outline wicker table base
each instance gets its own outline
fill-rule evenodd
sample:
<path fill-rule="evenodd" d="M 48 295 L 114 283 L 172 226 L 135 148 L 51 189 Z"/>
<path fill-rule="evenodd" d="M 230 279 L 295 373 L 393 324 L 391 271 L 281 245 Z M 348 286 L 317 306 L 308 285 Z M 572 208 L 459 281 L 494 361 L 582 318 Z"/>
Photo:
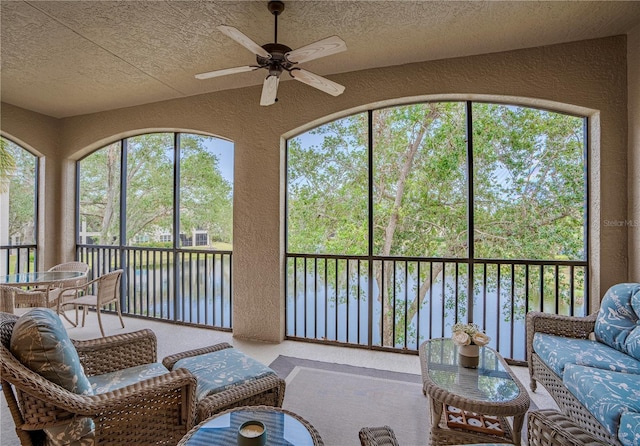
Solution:
<path fill-rule="evenodd" d="M 507 419 L 503 417 L 498 417 L 504 430 L 504 436 L 492 435 L 481 432 L 476 432 L 465 429 L 452 428 L 447 426 L 446 414 L 442 409 L 442 404 L 435 402 L 440 408 L 442 415 L 434 415 L 440 417 L 440 422 L 436 425 L 432 424 L 431 437 L 430 446 L 439 446 L 456 445 L 474 443 L 500 443 L 513 444 L 513 432 Z M 431 414 L 438 414 L 438 409 L 433 407 L 434 400 L 431 398 Z"/>
<path fill-rule="evenodd" d="M 530 400 L 526 390 L 497 351 L 485 346 L 480 348 L 479 366 L 475 369 L 470 369 L 460 366 L 457 360 L 457 349 L 452 339 L 429 339 L 421 345 L 419 350 L 424 393 L 429 399 L 431 414 L 431 445 L 451 445 L 469 443 L 512 443 L 519 446 L 521 442 L 521 435 L 526 413 L 530 405 Z M 483 416 L 471 416 L 477 422 L 487 417 L 500 419 L 504 435 L 496 435 L 485 428 L 474 430 L 447 425 L 447 420 L 443 418 L 443 405 Z"/>

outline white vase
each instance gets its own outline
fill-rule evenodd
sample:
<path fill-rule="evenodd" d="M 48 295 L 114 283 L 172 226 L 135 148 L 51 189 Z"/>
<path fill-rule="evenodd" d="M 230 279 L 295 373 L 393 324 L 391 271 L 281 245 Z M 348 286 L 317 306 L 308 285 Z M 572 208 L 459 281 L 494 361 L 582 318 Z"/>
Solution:
<path fill-rule="evenodd" d="M 479 361 L 479 345 L 470 345 L 458 346 L 458 350 L 459 364 L 464 367 L 469 368 L 477 368 Z"/>

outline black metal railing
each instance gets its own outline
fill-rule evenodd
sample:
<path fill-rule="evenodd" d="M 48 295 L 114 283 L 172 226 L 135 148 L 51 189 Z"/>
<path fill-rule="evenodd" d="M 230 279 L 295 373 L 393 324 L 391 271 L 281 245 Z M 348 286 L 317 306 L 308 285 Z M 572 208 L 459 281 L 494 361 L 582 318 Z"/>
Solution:
<path fill-rule="evenodd" d="M 232 329 L 232 270 L 232 252 L 200 249 L 174 249 L 139 247 L 120 247 L 97 245 L 77 245 L 77 259 L 89 264 L 91 268 L 91 277 L 96 277 L 109 271 L 121 268 L 125 271 L 122 281 L 121 305 L 123 313 L 127 314 L 228 330 Z"/>
<path fill-rule="evenodd" d="M 491 338 L 490 345 L 507 358 L 518 362 L 525 360 L 525 314 L 531 310 L 582 316 L 588 314 L 587 283 L 587 261 L 470 260 L 466 259 L 414 258 L 287 254 L 286 333 L 288 338 L 350 345 L 371 348 L 416 353 L 420 343 L 427 339 L 451 336 L 451 326 L 457 322 L 475 321 Z"/>
<path fill-rule="evenodd" d="M 36 271 L 37 261 L 37 247 L 34 243 L 30 245 L 6 245 L 0 246 L 0 273 L 5 274 L 11 274 Z"/>

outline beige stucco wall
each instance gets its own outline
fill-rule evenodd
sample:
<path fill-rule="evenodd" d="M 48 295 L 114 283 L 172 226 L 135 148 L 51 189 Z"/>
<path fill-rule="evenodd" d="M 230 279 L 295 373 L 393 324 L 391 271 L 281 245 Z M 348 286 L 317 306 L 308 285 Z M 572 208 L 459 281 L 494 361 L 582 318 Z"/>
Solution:
<path fill-rule="evenodd" d="M 203 132 L 227 138 L 235 142 L 234 195 L 234 336 L 277 342 L 284 337 L 283 258 L 283 136 L 290 136 L 314 123 L 371 106 L 402 101 L 445 98 L 495 100 L 541 106 L 590 116 L 591 128 L 591 251 L 592 255 L 591 286 L 592 305 L 597 305 L 602 289 L 627 278 L 627 228 L 602 225 L 603 219 L 624 220 L 627 216 L 627 105 L 626 36 L 608 38 L 508 52 L 420 63 L 334 75 L 332 79 L 346 86 L 345 94 L 334 98 L 295 81 L 280 82 L 279 103 L 269 107 L 258 106 L 261 86 L 239 89 L 59 120 L 59 150 L 40 146 L 39 125 L 26 130 L 12 115 L 19 112 L 9 108 L 2 118 L 2 129 L 9 135 L 16 134 L 49 157 L 62 158 L 64 174 L 73 175 L 72 160 L 115 139 L 147 130 L 168 129 Z M 73 249 L 73 237 L 64 223 L 56 237 L 61 254 Z M 73 216 L 73 201 L 64 194 L 62 215 Z M 53 175 L 63 174 L 55 169 Z"/>
<path fill-rule="evenodd" d="M 628 58 L 627 64 L 628 68 L 628 107 L 629 119 L 628 184 L 629 196 L 628 209 L 629 215 L 628 219 L 629 223 L 627 227 L 629 240 L 628 246 L 629 266 L 629 281 L 640 282 L 640 25 L 634 28 L 628 35 L 628 46 L 627 50 Z"/>
<path fill-rule="evenodd" d="M 74 259 L 75 252 L 72 245 L 62 242 L 67 238 L 61 234 L 70 234 L 70 240 L 74 241 L 74 207 L 73 196 L 75 176 L 72 163 L 60 149 L 59 139 L 60 133 L 60 120 L 2 103 L 0 110 L 1 122 L 1 134 L 37 155 L 44 156 L 40 158 L 39 167 L 40 175 L 38 181 L 39 193 L 38 226 L 39 254 L 37 268 L 46 269 L 60 262 L 60 259 L 69 260 Z M 65 195 L 65 191 L 71 192 Z"/>

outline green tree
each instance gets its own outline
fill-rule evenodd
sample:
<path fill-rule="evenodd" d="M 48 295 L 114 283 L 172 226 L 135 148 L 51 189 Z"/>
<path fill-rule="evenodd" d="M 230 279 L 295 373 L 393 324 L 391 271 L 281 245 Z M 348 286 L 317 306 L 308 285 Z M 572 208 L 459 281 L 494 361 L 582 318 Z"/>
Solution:
<path fill-rule="evenodd" d="M 127 243 L 131 243 L 136 237 L 153 234 L 155 230 L 172 232 L 174 207 L 173 200 L 173 173 L 174 142 L 172 133 L 153 133 L 127 139 L 127 169 L 126 173 L 127 189 L 126 205 Z M 181 172 L 180 195 L 181 231 L 186 232 L 194 228 L 207 230 L 213 238 L 230 243 L 232 234 L 231 226 L 232 186 L 221 175 L 217 157 L 205 148 L 206 137 L 195 135 L 181 135 Z M 81 161 L 81 218 L 87 222 L 87 231 L 100 233 L 100 245 L 117 243 L 120 219 L 119 213 L 121 164 L 120 157 L 120 142 L 102 148 Z"/>
<path fill-rule="evenodd" d="M 204 143 L 207 138 L 197 135 L 182 135 L 181 142 L 181 160 L 180 211 L 181 220 L 180 225 L 181 231 L 188 233 L 195 229 L 206 230 L 212 240 L 231 244 L 233 239 L 232 228 L 232 185 L 222 176 L 216 155 L 204 149 Z"/>
<path fill-rule="evenodd" d="M 9 145 L 8 141 L 3 138 L 0 138 L 0 193 L 4 193 L 8 190 L 9 184 L 10 179 L 14 172 L 15 166 L 15 161 L 9 149 Z"/>
<path fill-rule="evenodd" d="M 473 240 L 476 258 L 530 259 L 582 259 L 584 255 L 584 162 L 582 120 L 571 116 L 526 108 L 488 104 L 473 104 L 474 234 Z M 373 254 L 383 256 L 466 258 L 469 253 L 466 128 L 465 103 L 447 102 L 419 104 L 377 110 L 372 113 L 373 205 Z M 288 251 L 298 253 L 368 254 L 368 185 L 366 114 L 362 114 L 330 123 L 289 142 Z M 422 274 L 417 297 L 409 302 L 396 299 L 396 307 L 407 305 L 407 311 L 393 312 L 394 287 L 407 286 L 400 277 L 393 280 L 392 262 L 377 262 L 373 272 L 383 309 L 381 317 L 384 345 L 396 345 L 404 334 L 399 330 L 393 339 L 393 327 L 412 320 L 432 285 L 430 277 Z M 432 276 L 435 281 L 443 272 L 445 262 L 434 263 Z"/>
<path fill-rule="evenodd" d="M 36 179 L 35 174 L 37 161 L 37 157 L 21 147 L 3 138 L 0 138 L 0 193 L 8 193 L 9 201 L 8 216 L 10 237 L 17 236 L 22 244 L 35 243 L 35 228 L 34 224 L 36 212 L 35 203 L 35 191 Z"/>

